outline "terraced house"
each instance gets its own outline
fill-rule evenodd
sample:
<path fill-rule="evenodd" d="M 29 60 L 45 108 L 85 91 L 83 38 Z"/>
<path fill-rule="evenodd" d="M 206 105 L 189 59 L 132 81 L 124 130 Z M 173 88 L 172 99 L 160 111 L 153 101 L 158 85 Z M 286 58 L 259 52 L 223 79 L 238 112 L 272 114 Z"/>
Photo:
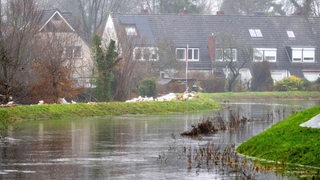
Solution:
<path fill-rule="evenodd" d="M 270 66 L 270 70 L 273 80 L 277 81 L 292 75 L 314 81 L 319 78 L 320 72 L 320 17 L 314 17 L 307 18 L 303 16 L 232 16 L 220 14 L 221 15 L 193 15 L 189 14 L 177 15 L 127 15 L 111 14 L 108 19 L 104 32 L 103 37 L 107 42 L 111 39 L 117 41 L 120 35 L 118 26 L 125 30 L 127 36 L 143 38 L 143 43 L 136 44 L 132 52 L 135 60 L 144 61 L 166 61 L 167 56 L 162 56 L 167 53 L 160 53 L 160 45 L 163 40 L 170 40 L 172 47 L 174 47 L 174 60 L 182 62 L 188 61 L 188 71 L 191 77 L 193 73 L 202 73 L 208 76 L 214 75 L 227 77 L 230 72 L 229 64 L 231 62 L 240 69 L 241 79 L 249 82 L 251 78 L 250 64 L 254 62 L 268 61 Z"/>

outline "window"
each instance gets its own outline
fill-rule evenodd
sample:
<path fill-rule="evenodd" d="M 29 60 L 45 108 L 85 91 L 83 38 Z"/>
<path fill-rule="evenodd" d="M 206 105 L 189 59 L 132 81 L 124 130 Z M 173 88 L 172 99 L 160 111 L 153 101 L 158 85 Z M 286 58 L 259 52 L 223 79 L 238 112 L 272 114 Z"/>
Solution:
<path fill-rule="evenodd" d="M 292 62 L 314 62 L 315 60 L 315 48 L 292 48 Z"/>
<path fill-rule="evenodd" d="M 295 39 L 295 35 L 293 31 L 289 30 L 287 32 L 288 38 L 293 39 Z"/>
<path fill-rule="evenodd" d="M 68 58 L 82 58 L 82 47 L 80 46 L 67 46 L 65 51 L 67 59 Z"/>
<path fill-rule="evenodd" d="M 199 61 L 199 48 L 188 48 L 188 57 L 188 61 Z M 184 61 L 186 60 L 186 50 L 187 48 L 177 48 L 176 51 L 176 56 L 177 60 Z"/>
<path fill-rule="evenodd" d="M 127 26 L 126 28 L 125 26 L 126 34 L 129 36 L 137 36 L 137 32 L 135 26 Z"/>
<path fill-rule="evenodd" d="M 217 48 L 216 51 L 216 60 L 219 61 L 236 61 L 237 59 L 237 50 L 234 48 Z"/>
<path fill-rule="evenodd" d="M 157 48 L 151 47 L 137 47 L 135 48 L 134 49 L 134 60 L 143 61 L 157 61 L 159 59 L 157 51 Z"/>
<path fill-rule="evenodd" d="M 258 38 L 261 37 L 259 38 L 263 37 L 262 33 L 260 29 L 249 29 L 250 36 L 253 38 Z"/>
<path fill-rule="evenodd" d="M 255 48 L 253 53 L 254 53 L 253 57 L 253 61 L 256 62 L 268 61 L 269 62 L 276 62 L 277 56 L 277 49 L 275 48 Z"/>
<path fill-rule="evenodd" d="M 143 58 L 142 53 L 142 48 L 135 48 L 134 51 L 134 59 L 137 60 L 142 60 L 142 56 Z"/>
<path fill-rule="evenodd" d="M 176 56 L 177 60 L 185 61 L 186 57 L 186 48 L 177 48 L 176 51 Z"/>
<path fill-rule="evenodd" d="M 199 48 L 188 48 L 188 61 L 199 61 Z"/>

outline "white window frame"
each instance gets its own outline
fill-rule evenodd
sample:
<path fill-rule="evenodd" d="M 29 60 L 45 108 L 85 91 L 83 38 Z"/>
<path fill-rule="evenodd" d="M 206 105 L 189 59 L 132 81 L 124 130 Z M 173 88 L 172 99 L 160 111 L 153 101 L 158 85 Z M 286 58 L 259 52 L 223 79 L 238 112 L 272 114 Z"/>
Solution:
<path fill-rule="evenodd" d="M 260 29 L 249 29 L 250 36 L 253 38 L 262 38 L 263 36 L 263 35 Z"/>
<path fill-rule="evenodd" d="M 180 61 L 185 61 L 186 59 L 186 48 L 176 48 L 176 59 Z M 181 53 L 182 57 L 180 58 L 177 56 L 181 54 L 180 53 Z M 177 53 L 180 51 L 181 51 L 179 54 Z"/>
<path fill-rule="evenodd" d="M 192 61 L 194 62 L 199 61 L 200 57 L 200 49 L 198 48 L 188 48 L 188 61 Z M 186 61 L 186 56 L 187 56 L 186 52 L 187 48 L 176 48 L 176 59 L 179 61 Z M 180 52 L 182 56 L 180 59 L 178 56 L 179 51 L 182 51 Z"/>
<path fill-rule="evenodd" d="M 235 48 L 217 48 L 216 50 L 216 60 L 219 61 L 223 62 L 224 61 L 230 62 L 231 61 L 237 61 L 237 49 Z M 227 53 L 227 51 L 231 51 L 232 52 L 231 54 L 232 56 L 230 60 L 230 58 L 225 56 Z M 222 57 L 221 58 L 217 56 L 218 55 L 218 51 L 222 51 L 221 52 Z"/>
<path fill-rule="evenodd" d="M 295 47 L 293 48 L 292 49 L 292 63 L 314 63 L 315 61 L 315 48 L 301 48 Z"/>
<path fill-rule="evenodd" d="M 199 61 L 199 55 L 200 57 L 199 53 L 199 51 L 200 53 L 199 48 L 188 48 L 188 61 Z"/>
<path fill-rule="evenodd" d="M 256 62 L 268 61 L 269 62 L 276 62 L 277 60 L 277 49 L 275 48 L 254 48 L 253 53 L 253 61 Z M 257 58 L 256 53 L 259 52 L 261 53 L 261 59 L 257 59 L 256 56 Z M 272 59 L 268 59 L 268 57 L 273 57 Z"/>
<path fill-rule="evenodd" d="M 159 48 L 153 47 L 135 47 L 133 51 L 133 59 L 136 61 L 157 61 L 159 60 L 158 49 Z M 141 54 L 139 59 L 136 58 L 136 51 L 137 51 L 139 50 Z M 145 57 L 146 54 L 145 53 L 147 49 L 150 53 L 148 57 L 148 59 L 145 59 L 146 55 Z M 156 58 L 153 57 L 156 56 Z"/>

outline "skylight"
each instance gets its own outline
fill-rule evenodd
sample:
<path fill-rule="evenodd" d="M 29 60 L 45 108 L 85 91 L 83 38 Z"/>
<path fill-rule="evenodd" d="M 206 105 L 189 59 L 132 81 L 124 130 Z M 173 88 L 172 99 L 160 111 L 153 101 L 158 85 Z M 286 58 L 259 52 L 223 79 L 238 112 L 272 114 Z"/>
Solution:
<path fill-rule="evenodd" d="M 260 38 L 258 37 L 263 37 L 263 36 L 260 29 L 249 29 L 250 36 L 254 38 L 258 38 L 256 37 Z"/>
<path fill-rule="evenodd" d="M 289 30 L 287 32 L 288 37 L 291 38 L 295 38 L 295 35 L 293 31 Z"/>

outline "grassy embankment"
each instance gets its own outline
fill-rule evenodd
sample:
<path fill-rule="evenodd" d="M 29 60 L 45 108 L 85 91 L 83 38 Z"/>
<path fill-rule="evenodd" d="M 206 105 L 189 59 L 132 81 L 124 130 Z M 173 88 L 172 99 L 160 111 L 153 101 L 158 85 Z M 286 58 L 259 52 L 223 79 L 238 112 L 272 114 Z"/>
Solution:
<path fill-rule="evenodd" d="M 316 115 L 320 113 L 320 106 L 318 106 L 293 115 L 286 119 L 274 125 L 270 128 L 240 145 L 237 149 L 239 153 L 253 157 L 262 159 L 271 160 L 283 163 L 289 163 L 313 166 L 316 167 L 320 167 L 320 129 L 314 129 L 299 126 L 300 124 L 309 120 Z M 229 92 L 227 93 L 223 93 L 205 94 L 205 97 L 220 101 L 224 100 L 231 101 L 235 101 L 243 99 L 301 99 L 306 100 L 310 99 L 315 100 L 320 100 L 320 92 L 247 92 L 235 93 Z"/>
<path fill-rule="evenodd" d="M 313 117 L 320 113 L 320 106 L 314 107 L 290 116 L 290 117 L 274 125 L 265 131 L 252 138 L 240 145 L 237 149 L 238 152 L 242 154 L 258 158 L 284 163 L 289 163 L 312 166 L 315 167 L 320 167 L 320 129 L 309 128 L 305 127 L 299 127 L 300 124 L 309 120 Z"/>
<path fill-rule="evenodd" d="M 156 114 L 176 112 L 191 112 L 203 110 L 217 109 L 221 106 L 211 99 L 204 97 L 200 95 L 201 97 L 190 100 L 182 101 L 158 102 L 149 102 L 129 103 L 119 102 L 97 103 L 93 103 L 89 104 L 85 103 L 69 104 L 65 105 L 53 104 L 48 105 L 16 106 L 12 107 L 0 108 L 0 130 L 6 129 L 10 125 L 23 120 L 38 120 L 70 118 L 84 117 L 97 116 L 118 115 L 131 114 Z"/>
<path fill-rule="evenodd" d="M 297 91 L 283 92 L 279 92 L 273 91 L 275 92 L 232 92 L 216 93 L 212 93 L 204 94 L 203 96 L 207 98 L 211 98 L 218 101 L 235 101 L 243 99 L 272 99 L 303 99 L 307 100 L 309 99 L 316 100 L 320 100 L 320 92 L 316 91 Z"/>

